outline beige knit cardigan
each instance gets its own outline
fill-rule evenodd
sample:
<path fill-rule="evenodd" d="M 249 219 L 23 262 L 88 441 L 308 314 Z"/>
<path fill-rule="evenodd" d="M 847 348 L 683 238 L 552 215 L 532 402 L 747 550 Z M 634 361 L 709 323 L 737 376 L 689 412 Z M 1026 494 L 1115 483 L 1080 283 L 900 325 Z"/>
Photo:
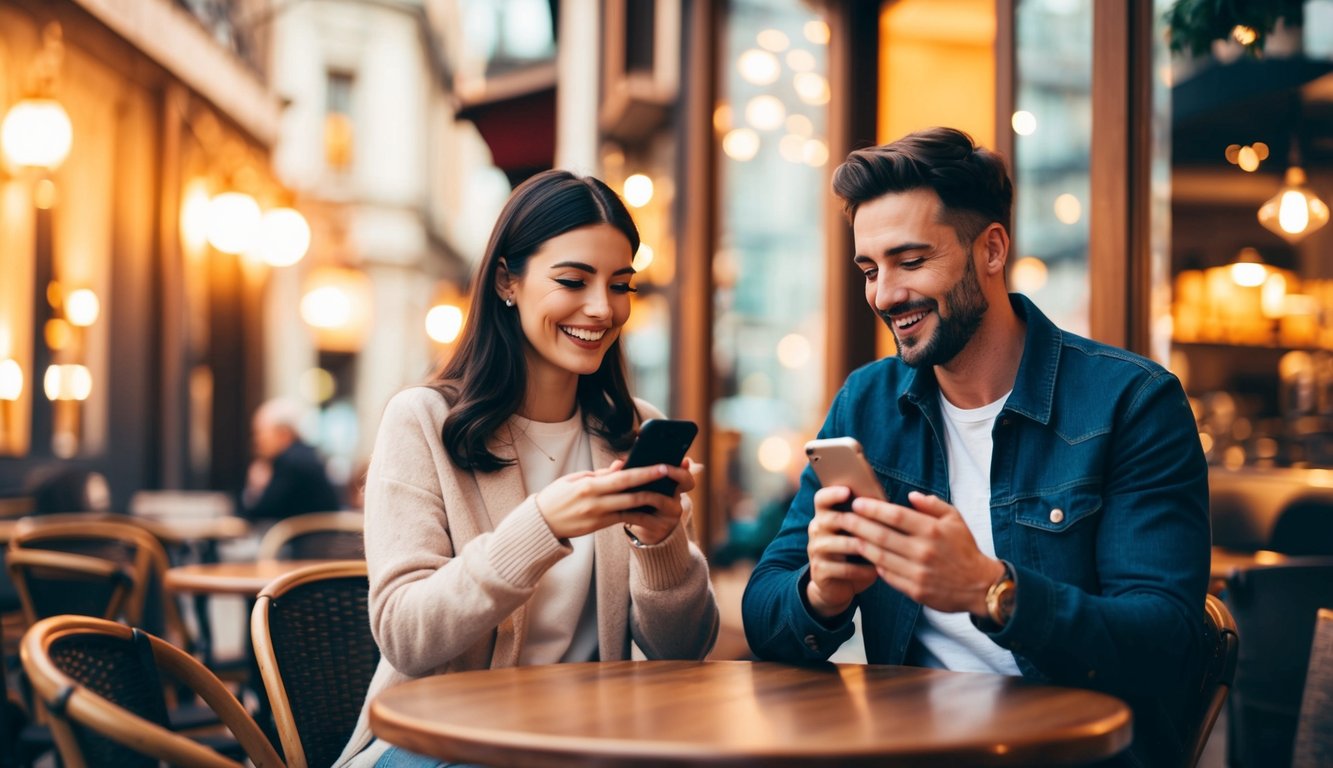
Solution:
<path fill-rule="evenodd" d="M 382 655 L 353 735 L 337 766 L 372 766 L 388 745 L 374 738 L 368 726 L 369 701 L 388 688 L 414 678 L 456 671 L 516 666 L 527 630 L 526 602 L 549 567 L 573 549 L 552 534 L 524 483 L 517 463 L 490 474 L 457 469 L 443 446 L 440 432 L 449 408 L 438 391 L 416 386 L 396 394 L 387 405 L 375 443 L 365 489 L 365 545 L 370 584 L 369 605 L 371 629 Z M 704 556 L 688 536 L 690 503 L 684 498 L 686 517 L 673 533 L 655 547 L 634 548 L 618 525 L 594 534 L 595 584 L 600 659 L 628 659 L 631 639 L 650 658 L 700 659 L 712 648 L 720 623 Z M 590 433 L 593 467 L 602 468 L 621 457 L 600 437 Z M 516 454 L 507 440 L 492 439 L 488 448 L 499 457 L 512 460 Z M 644 419 L 662 415 L 652 406 L 636 400 Z"/>

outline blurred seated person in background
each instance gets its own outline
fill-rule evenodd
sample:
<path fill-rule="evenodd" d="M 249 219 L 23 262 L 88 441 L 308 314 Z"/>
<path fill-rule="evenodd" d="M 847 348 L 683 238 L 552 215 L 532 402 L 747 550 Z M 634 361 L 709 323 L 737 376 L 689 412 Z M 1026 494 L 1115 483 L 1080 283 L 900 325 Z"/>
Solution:
<path fill-rule="evenodd" d="M 888 501 L 852 497 L 846 486 L 823 487 L 808 466 L 784 524 L 752 573 L 741 608 L 748 641 L 758 657 L 791 662 L 823 662 L 852 634 L 859 607 L 867 661 L 1015 675 L 1056 684 L 1099 689 L 1125 699 L 1134 708 L 1134 743 L 1116 760 L 1123 765 L 1177 765 L 1184 760 L 1184 712 L 1202 672 L 1201 628 L 1210 557 L 1207 468 L 1191 411 L 1178 378 L 1146 358 L 1060 330 L 1025 296 L 1008 293 L 1005 281 L 1013 191 L 1003 160 L 955 129 L 933 128 L 851 154 L 832 179 L 853 226 L 856 264 L 864 273 L 865 300 L 894 333 L 899 353 L 853 372 L 834 400 L 819 436 L 859 439 Z"/>
<path fill-rule="evenodd" d="M 27 494 L 33 498 L 33 515 L 85 512 L 98 512 L 105 513 L 111 511 L 111 494 L 107 478 L 100 472 L 69 466 L 45 467 L 36 472 L 30 480 Z"/>
<path fill-rule="evenodd" d="M 265 402 L 257 409 L 252 422 L 253 459 L 248 471 L 246 484 L 241 496 L 241 510 L 250 519 L 279 519 L 312 512 L 337 511 L 341 506 L 338 495 L 327 475 L 324 463 L 313 447 L 301 440 L 299 429 L 306 410 L 300 402 L 289 398 L 276 398 Z"/>
<path fill-rule="evenodd" d="M 369 702 L 381 691 L 413 678 L 478 669 L 630 658 L 632 641 L 650 658 L 702 660 L 717 636 L 719 620 L 705 559 L 690 538 L 690 463 L 619 469 L 643 419 L 662 415 L 629 393 L 620 333 L 630 315 L 638 232 L 624 203 L 602 181 L 557 170 L 536 174 L 517 188 L 501 212 L 475 279 L 468 321 L 451 359 L 432 380 L 394 395 L 383 412 L 365 487 L 365 546 L 369 571 L 371 628 L 382 655 L 358 723 L 339 765 L 421 768 L 439 763 L 375 739 L 366 721 Z M 635 488 L 665 476 L 677 484 L 672 496 Z"/>

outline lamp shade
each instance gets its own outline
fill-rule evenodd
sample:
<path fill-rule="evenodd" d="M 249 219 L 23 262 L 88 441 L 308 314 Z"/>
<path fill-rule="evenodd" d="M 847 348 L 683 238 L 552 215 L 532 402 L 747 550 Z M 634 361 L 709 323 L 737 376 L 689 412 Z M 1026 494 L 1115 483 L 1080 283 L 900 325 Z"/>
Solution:
<path fill-rule="evenodd" d="M 1283 185 L 1277 194 L 1264 203 L 1258 211 L 1258 220 L 1266 228 L 1282 237 L 1289 243 L 1296 243 L 1312 232 L 1326 225 L 1329 219 L 1329 208 L 1324 202 L 1306 187 L 1306 175 L 1300 167 L 1292 166 L 1287 170 Z"/>
<path fill-rule="evenodd" d="M 41 168 L 49 171 L 58 167 L 68 156 L 72 143 L 72 126 L 68 115 L 62 105 L 56 100 L 47 98 L 28 98 L 17 103 L 9 111 L 0 127 L 0 144 L 7 160 L 12 166 Z"/>

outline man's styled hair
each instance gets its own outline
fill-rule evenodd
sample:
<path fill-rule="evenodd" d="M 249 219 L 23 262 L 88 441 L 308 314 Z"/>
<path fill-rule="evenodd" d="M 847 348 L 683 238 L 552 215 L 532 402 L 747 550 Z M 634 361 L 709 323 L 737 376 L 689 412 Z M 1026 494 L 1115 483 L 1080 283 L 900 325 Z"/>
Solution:
<path fill-rule="evenodd" d="M 1013 189 L 1004 160 L 999 154 L 977 145 L 967 133 L 950 127 L 934 127 L 911 133 L 891 143 L 853 151 L 833 173 L 832 190 L 842 200 L 849 222 L 853 221 L 859 205 L 887 194 L 905 192 L 922 187 L 932 189 L 942 201 L 941 222 L 953 227 L 960 241 L 967 247 L 992 221 L 1001 224 L 1008 233 L 1011 226 Z"/>

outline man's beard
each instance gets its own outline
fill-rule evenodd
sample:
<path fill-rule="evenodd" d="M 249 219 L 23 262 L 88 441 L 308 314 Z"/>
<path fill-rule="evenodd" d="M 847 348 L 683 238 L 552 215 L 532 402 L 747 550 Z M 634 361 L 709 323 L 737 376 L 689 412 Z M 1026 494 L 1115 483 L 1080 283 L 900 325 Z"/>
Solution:
<path fill-rule="evenodd" d="M 905 342 L 898 337 L 890 315 L 919 310 L 937 310 L 937 301 L 925 299 L 895 306 L 879 314 L 893 333 L 897 344 L 899 358 L 908 365 L 915 368 L 947 364 L 962 351 L 978 329 L 989 305 L 982 291 L 974 265 L 969 254 L 964 276 L 943 298 L 948 315 L 936 311 L 938 326 L 933 335 L 923 340 L 912 338 Z"/>

